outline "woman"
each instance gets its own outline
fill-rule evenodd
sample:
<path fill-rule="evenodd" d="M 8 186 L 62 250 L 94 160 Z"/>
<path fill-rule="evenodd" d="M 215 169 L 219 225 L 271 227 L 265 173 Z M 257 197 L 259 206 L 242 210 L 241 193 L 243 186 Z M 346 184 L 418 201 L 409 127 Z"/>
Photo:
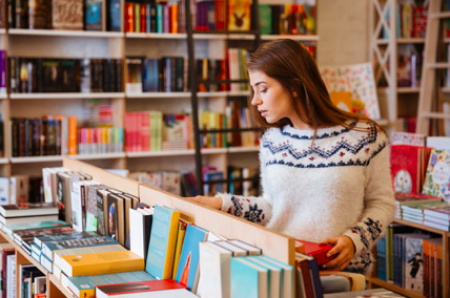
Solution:
<path fill-rule="evenodd" d="M 344 112 L 333 105 L 316 65 L 307 49 L 297 41 L 286 39 L 263 44 L 250 56 L 247 66 L 251 88 L 251 110 L 257 122 L 268 129 L 261 140 L 260 152 L 261 174 L 263 193 L 262 197 L 246 197 L 220 193 L 213 198 L 197 196 L 193 201 L 239 216 L 299 239 L 335 245 L 328 254 L 337 256 L 323 266 L 330 270 L 344 270 L 361 273 L 369 273 L 371 261 L 370 249 L 385 231 L 388 224 L 392 221 L 395 211 L 395 204 L 390 175 L 388 139 L 384 131 L 374 122 L 360 115 Z"/>

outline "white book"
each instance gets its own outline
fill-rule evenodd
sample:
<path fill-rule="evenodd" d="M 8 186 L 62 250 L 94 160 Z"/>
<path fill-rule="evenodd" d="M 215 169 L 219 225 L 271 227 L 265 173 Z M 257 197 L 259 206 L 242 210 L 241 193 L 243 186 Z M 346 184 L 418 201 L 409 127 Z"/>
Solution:
<path fill-rule="evenodd" d="M 427 137 L 427 147 L 430 147 L 439 150 L 443 150 L 450 151 L 450 137 Z"/>
<path fill-rule="evenodd" d="M 0 177 L 0 205 L 16 204 L 11 202 L 10 201 L 10 185 L 9 178 L 7 177 Z"/>
<path fill-rule="evenodd" d="M 16 298 L 16 256 L 17 255 L 13 254 L 7 256 L 7 285 L 6 290 L 7 298 Z"/>
<path fill-rule="evenodd" d="M 120 294 L 109 294 L 105 293 L 98 289 L 96 289 L 96 297 L 99 298 L 115 297 L 116 298 L 154 298 L 152 297 L 159 298 L 199 298 L 189 291 L 185 289 L 174 289 L 158 291 L 148 292 L 135 293 L 131 294 L 132 293 Z"/>
<path fill-rule="evenodd" d="M 85 181 L 78 181 L 73 183 L 72 187 L 71 196 L 71 205 L 72 211 L 71 216 L 72 228 L 76 231 L 83 232 L 83 206 L 85 206 Z"/>
<path fill-rule="evenodd" d="M 152 214 L 145 210 L 146 209 L 129 209 L 129 213 L 130 227 L 132 227 L 129 232 L 130 236 L 130 250 L 138 255 L 144 259 L 146 259 L 148 246 L 148 238 L 145 234 L 150 232 L 149 227 L 150 229 Z"/>
<path fill-rule="evenodd" d="M 203 298 L 230 298 L 230 259 L 233 253 L 233 252 L 213 242 L 201 242 L 199 246 L 200 252 L 200 276 L 198 290 L 198 295 Z"/>

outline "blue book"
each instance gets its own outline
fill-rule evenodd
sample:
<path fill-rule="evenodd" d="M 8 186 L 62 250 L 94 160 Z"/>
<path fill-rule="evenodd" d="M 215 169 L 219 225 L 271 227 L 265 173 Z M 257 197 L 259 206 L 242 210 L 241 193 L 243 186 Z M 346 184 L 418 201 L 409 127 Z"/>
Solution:
<path fill-rule="evenodd" d="M 279 297 L 288 298 L 293 298 L 294 296 L 294 274 L 293 267 L 287 264 L 274 259 L 269 257 L 265 255 L 259 255 L 261 256 L 257 256 L 251 257 L 267 263 L 269 263 L 268 264 L 277 266 L 283 269 L 281 276 L 282 283 L 281 287 L 282 291 L 282 296 Z"/>
<path fill-rule="evenodd" d="M 54 260 L 54 251 L 66 249 L 87 247 L 119 244 L 117 241 L 108 236 L 102 236 L 98 237 L 82 238 L 76 239 L 58 240 L 43 242 L 41 249 L 41 255 L 46 256 L 50 260 Z"/>
<path fill-rule="evenodd" d="M 151 228 L 149 245 L 146 263 L 145 271 L 159 279 L 166 279 L 171 278 L 172 274 L 176 242 L 178 231 L 178 227 L 180 215 L 180 212 L 166 207 L 155 205 Z"/>
<path fill-rule="evenodd" d="M 85 30 L 100 31 L 102 31 L 102 13 L 103 15 L 102 8 L 102 0 L 86 0 L 85 3 Z M 119 17 L 119 21 L 120 23 L 120 19 Z"/>
<path fill-rule="evenodd" d="M 59 241 L 73 239 L 78 239 L 92 237 L 96 237 L 101 236 L 95 232 L 76 232 L 74 233 L 65 233 L 54 235 L 50 235 L 34 237 L 34 244 L 35 244 L 40 248 L 42 247 L 42 243 L 48 241 Z"/>
<path fill-rule="evenodd" d="M 159 33 L 163 33 L 163 5 L 159 4 L 157 5 L 156 6 L 156 32 Z"/>
<path fill-rule="evenodd" d="M 85 276 L 68 277 L 64 274 L 61 275 L 61 284 L 67 288 L 78 297 L 89 298 L 95 298 L 95 290 L 98 285 L 114 284 L 143 281 L 155 280 L 155 278 L 149 274 L 144 271 L 132 271 L 129 272 L 99 275 Z"/>
<path fill-rule="evenodd" d="M 120 32 L 121 30 L 121 0 L 109 0 L 109 8 L 108 6 L 109 12 L 108 29 L 109 31 Z"/>
<path fill-rule="evenodd" d="M 157 59 L 151 59 L 147 58 L 143 60 L 143 72 L 142 76 L 143 92 L 158 92 L 159 90 L 159 83 L 158 79 L 159 73 L 159 66 L 158 68 L 159 60 Z"/>
<path fill-rule="evenodd" d="M 261 266 L 259 266 L 248 261 L 243 258 L 231 258 L 230 265 L 230 297 L 237 298 L 251 298 L 268 297 L 268 269 Z"/>
<path fill-rule="evenodd" d="M 188 225 L 186 231 L 179 262 L 176 278 L 175 280 L 186 286 L 190 290 L 194 293 L 198 292 L 197 291 L 199 275 L 199 259 L 200 255 L 199 250 L 199 246 L 200 242 L 206 241 L 208 236 L 208 231 L 205 230 L 197 226 L 192 225 Z"/>
<path fill-rule="evenodd" d="M 247 257 L 249 256 L 245 257 L 242 257 L 246 260 L 261 267 L 268 269 L 268 289 L 269 297 L 283 297 L 282 288 L 283 283 L 282 282 L 282 273 L 283 269 L 282 268 L 278 266 L 273 264 L 269 264 L 253 257 Z"/>

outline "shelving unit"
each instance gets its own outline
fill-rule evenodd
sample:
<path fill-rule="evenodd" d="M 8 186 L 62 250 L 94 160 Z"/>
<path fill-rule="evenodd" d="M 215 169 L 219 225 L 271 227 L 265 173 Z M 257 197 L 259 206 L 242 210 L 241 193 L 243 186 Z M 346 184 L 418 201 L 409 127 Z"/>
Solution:
<path fill-rule="evenodd" d="M 398 27 L 399 21 L 396 14 L 387 12 L 395 12 L 398 0 L 371 0 L 369 6 L 369 21 L 370 35 L 369 55 L 370 61 L 375 69 L 377 64 L 386 79 L 387 87 L 383 86 L 378 86 L 378 95 L 381 114 L 388 122 L 386 127 L 389 133 L 395 131 L 402 130 L 402 117 L 416 117 L 418 109 L 418 101 L 421 90 L 419 82 L 417 86 L 405 87 L 398 86 L 398 76 L 397 72 L 399 67 L 398 56 L 401 47 L 419 47 L 418 53 L 423 48 L 421 55 L 425 53 L 425 38 L 419 38 L 415 37 L 407 38 L 397 37 Z M 390 38 L 380 38 L 383 32 L 387 33 Z"/>

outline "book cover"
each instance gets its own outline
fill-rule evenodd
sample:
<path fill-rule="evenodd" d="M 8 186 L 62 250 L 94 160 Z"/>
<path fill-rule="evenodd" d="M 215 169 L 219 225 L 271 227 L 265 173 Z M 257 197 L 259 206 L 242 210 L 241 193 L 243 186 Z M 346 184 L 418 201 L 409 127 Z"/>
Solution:
<path fill-rule="evenodd" d="M 159 279 L 167 279 L 172 277 L 173 262 L 180 215 L 179 211 L 156 205 L 153 216 L 148 252 L 145 271 Z"/>
<path fill-rule="evenodd" d="M 40 248 L 42 248 L 43 243 L 49 241 L 62 241 L 66 240 L 77 239 L 93 237 L 97 237 L 99 236 L 97 233 L 93 232 L 68 232 L 56 233 L 55 231 L 55 234 L 46 234 L 41 236 L 36 234 L 33 238 L 35 244 Z"/>
<path fill-rule="evenodd" d="M 52 28 L 58 30 L 83 30 L 83 0 L 52 0 Z"/>
<path fill-rule="evenodd" d="M 107 29 L 108 31 L 119 32 L 121 31 L 121 1 L 119 0 L 108 0 L 107 3 L 108 16 L 107 19 Z"/>
<path fill-rule="evenodd" d="M 63 221 L 71 222 L 71 197 L 70 180 L 71 175 L 69 173 L 57 172 L 57 183 L 56 202 L 58 206 L 59 212 L 59 219 Z"/>
<path fill-rule="evenodd" d="M 95 294 L 96 287 L 100 285 L 117 284 L 124 283 L 142 281 L 152 280 L 156 279 L 144 271 L 132 271 L 128 272 L 100 275 L 84 276 L 68 277 L 65 275 L 61 275 L 61 284 L 67 288 L 78 297 L 88 298 L 92 298 L 96 297 Z"/>
<path fill-rule="evenodd" d="M 166 280 L 156 280 L 132 282 L 109 285 L 103 285 L 97 286 L 97 298 L 110 297 L 179 297 L 197 297 L 185 290 L 184 286 L 170 279 Z"/>
<path fill-rule="evenodd" d="M 192 225 L 188 225 L 186 231 L 183 244 L 182 250 L 175 280 L 186 286 L 190 290 L 194 293 L 198 292 L 197 291 L 199 274 L 199 259 L 200 255 L 199 248 L 199 243 L 205 241 L 209 232 L 197 226 Z"/>
<path fill-rule="evenodd" d="M 40 222 L 27 223 L 11 225 L 6 225 L 2 228 L 4 232 L 11 236 L 12 236 L 13 232 L 24 230 L 32 230 L 49 228 L 66 227 L 70 226 L 68 223 L 60 220 L 56 221 L 42 222 Z"/>
<path fill-rule="evenodd" d="M 282 274 L 282 292 L 280 297 L 286 298 L 290 298 L 294 297 L 294 274 L 293 267 L 289 265 L 269 257 L 264 255 L 259 255 L 261 256 L 255 256 L 254 258 L 266 263 L 277 266 L 283 269 Z"/>
<path fill-rule="evenodd" d="M 423 290 L 423 238 L 429 238 L 429 235 L 418 235 L 416 236 L 410 236 L 405 239 L 405 244 L 404 251 L 406 255 L 405 262 L 405 289 L 411 289 L 421 291 Z"/>
<path fill-rule="evenodd" d="M 92 31 L 102 31 L 103 29 L 103 0 L 85 0 L 85 19 L 84 17 L 85 25 L 85 30 Z"/>
<path fill-rule="evenodd" d="M 13 217 L 33 216 L 46 215 L 51 215 L 58 214 L 58 208 L 56 204 L 52 203 L 24 203 L 19 205 L 4 205 L 0 206 L 0 215 L 6 218 Z"/>
<path fill-rule="evenodd" d="M 450 191 L 449 187 L 450 175 L 450 153 L 444 150 L 432 150 L 429 161 L 428 168 L 427 166 L 425 181 L 423 187 L 423 194 L 440 197 L 444 199 L 448 203 L 450 200 Z"/>
<path fill-rule="evenodd" d="M 231 297 L 236 298 L 268 298 L 268 281 L 269 269 L 251 263 L 243 258 L 231 258 L 230 267 L 230 287 Z"/>
<path fill-rule="evenodd" d="M 152 223 L 153 214 L 153 210 L 149 208 L 140 208 L 135 210 L 133 209 L 129 209 L 130 221 L 130 226 L 133 227 L 130 231 L 129 236 L 129 246 L 130 250 L 134 252 L 146 260 L 150 238 L 150 234 Z"/>
<path fill-rule="evenodd" d="M 125 241 L 125 212 L 124 199 L 118 195 L 111 193 L 107 195 L 105 216 L 106 218 L 106 231 L 105 235 L 117 240 L 120 244 L 124 245 Z"/>
<path fill-rule="evenodd" d="M 248 0 L 230 0 L 228 3 L 229 7 L 228 20 L 228 30 L 233 31 L 231 30 L 244 31 L 250 31 L 251 23 L 251 2 Z"/>
<path fill-rule="evenodd" d="M 62 272 L 68 276 L 79 276 L 94 275 L 116 273 L 132 271 L 139 271 L 144 270 L 145 265 L 143 259 L 131 251 L 126 250 L 124 251 L 120 251 L 100 253 L 68 256 L 63 256 L 60 268 L 61 268 Z"/>
<path fill-rule="evenodd" d="M 183 219 L 179 220 L 176 245 L 174 257 L 174 262 L 173 266 L 172 279 L 175 280 L 181 255 L 182 248 L 186 231 L 188 224 L 192 224 L 192 223 Z"/>

